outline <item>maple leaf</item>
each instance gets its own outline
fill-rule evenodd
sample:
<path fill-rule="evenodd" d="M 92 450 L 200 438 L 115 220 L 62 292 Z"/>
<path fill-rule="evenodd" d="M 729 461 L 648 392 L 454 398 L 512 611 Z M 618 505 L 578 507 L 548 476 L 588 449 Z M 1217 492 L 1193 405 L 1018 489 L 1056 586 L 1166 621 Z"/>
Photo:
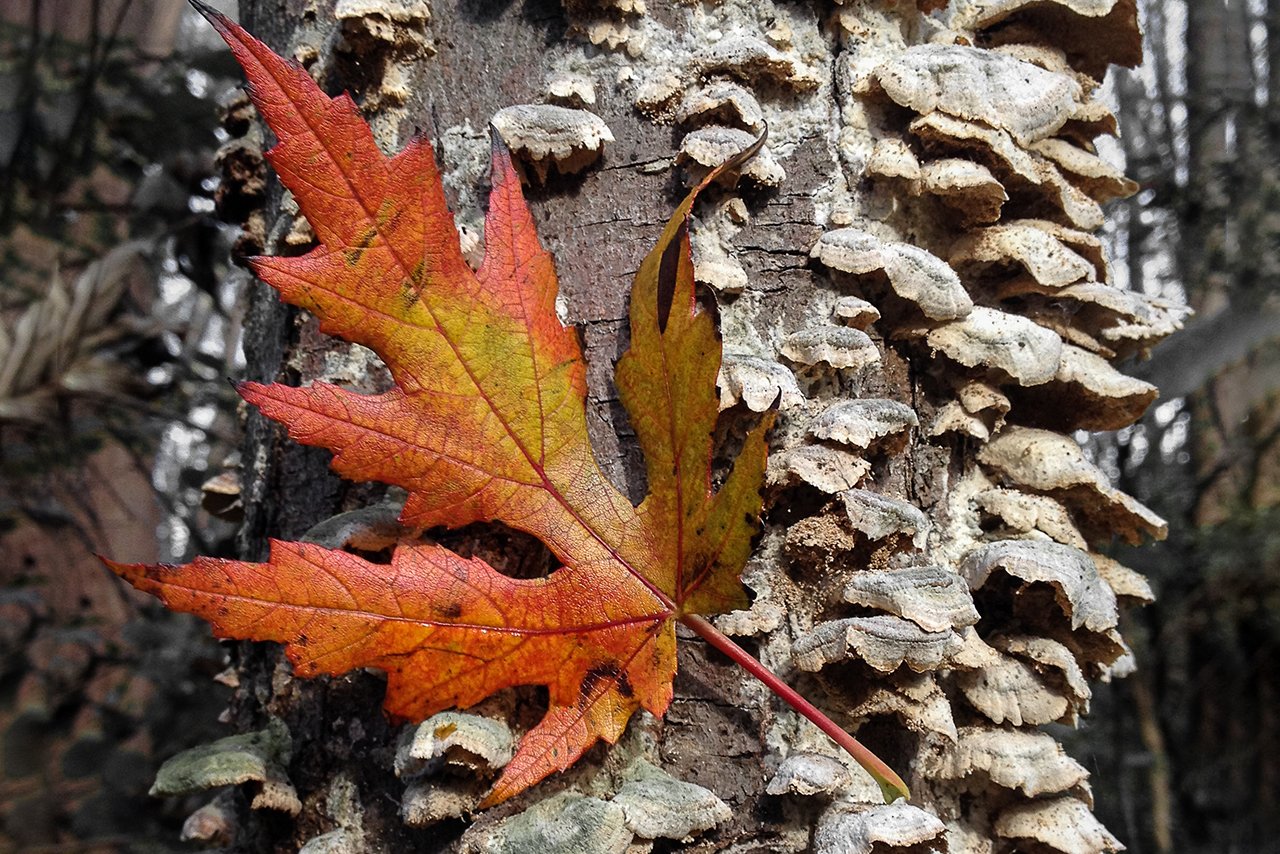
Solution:
<path fill-rule="evenodd" d="M 272 541 L 267 564 L 200 558 L 182 566 L 107 563 L 116 573 L 173 609 L 203 616 L 221 637 L 282 642 L 297 674 L 308 677 L 373 666 L 387 672 L 386 710 L 416 721 L 449 707 L 466 707 L 512 685 L 544 685 L 550 694 L 547 714 L 525 737 L 482 805 L 494 805 L 570 764 L 599 739 L 614 743 L 637 708 L 661 717 L 672 698 L 677 619 L 730 656 L 827 732 L 869 769 L 890 799 L 908 793 L 892 771 L 701 616 L 748 605 L 739 576 L 758 526 L 769 417 L 752 431 L 720 488 L 712 488 L 712 465 L 721 347 L 713 319 L 697 304 L 688 233 L 690 212 L 698 192 L 726 168 L 736 168 L 754 149 L 714 172 L 683 201 L 636 276 L 631 299 L 631 345 L 617 366 L 617 385 L 645 458 L 650 492 L 638 508 L 609 481 L 595 460 L 587 433 L 585 364 L 577 337 L 555 314 L 557 283 L 552 258 L 539 243 L 510 154 L 495 134 L 484 260 L 476 272 L 465 263 L 429 142 L 417 136 L 394 158 L 383 155 L 349 95 L 327 97 L 299 65 L 284 60 L 222 15 L 201 6 L 246 72 L 251 96 L 279 142 L 267 155 L 322 244 L 304 256 L 254 258 L 254 271 L 286 300 L 317 315 L 322 331 L 368 346 L 383 358 L 395 382 L 386 394 L 363 395 L 321 382 L 305 388 L 243 382 L 238 391 L 302 443 L 330 449 L 339 474 L 402 486 L 408 494 L 400 522 L 413 530 L 496 520 L 540 538 L 564 565 L 544 578 L 520 581 L 428 541 L 396 546 L 389 566 L 314 545 Z"/>

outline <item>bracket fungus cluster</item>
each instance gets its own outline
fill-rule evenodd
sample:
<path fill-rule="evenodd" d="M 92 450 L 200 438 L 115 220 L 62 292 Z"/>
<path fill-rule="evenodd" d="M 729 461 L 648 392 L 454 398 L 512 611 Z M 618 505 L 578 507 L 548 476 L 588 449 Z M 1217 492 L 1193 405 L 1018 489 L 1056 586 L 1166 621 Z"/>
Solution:
<path fill-rule="evenodd" d="M 1092 815 L 1088 775 L 1040 725 L 1075 722 L 1090 707 L 1090 680 L 1121 677 L 1133 662 L 1119 630 L 1119 610 L 1152 599 L 1143 577 L 1098 553 L 1116 536 L 1136 543 L 1165 534 L 1162 519 L 1112 486 L 1071 437 L 1078 430 L 1115 430 L 1138 419 L 1157 391 L 1115 367 L 1181 326 L 1181 308 L 1115 286 L 1099 237 L 1103 204 L 1137 190 L 1094 144 L 1117 124 L 1096 93 L 1108 63 L 1133 65 L 1141 55 L 1134 0 L 838 0 L 835 10 L 781 2 L 680 4 L 652 12 L 643 0 L 563 0 L 573 46 L 550 48 L 543 103 L 507 106 L 492 118 L 512 149 L 540 178 L 590 167 L 613 133 L 641 119 L 673 128 L 668 149 L 622 167 L 645 176 L 679 164 L 692 182 L 769 132 L 767 144 L 728 185 L 706 193 L 693 228 L 694 272 L 719 307 L 725 352 L 718 385 L 725 421 L 777 409 L 766 482 L 765 530 L 743 577 L 755 596 L 749 608 L 715 618 L 721 632 L 752 637 L 765 664 L 800 683 L 844 727 L 896 734 L 872 745 L 911 783 L 913 802 L 884 805 L 875 782 L 820 735 L 766 697 L 744 694 L 740 709 L 758 728 L 765 779 L 728 794 L 688 783 L 700 760 L 620 742 L 600 773 L 572 771 L 555 795 L 476 822 L 457 849 L 493 852 L 640 852 L 731 828 L 768 798 L 808 821 L 801 838 L 730 843 L 829 854 L 894 851 L 987 854 L 1002 850 L 1100 854 L 1120 846 Z M 486 783 L 509 758 L 511 732 L 489 716 L 445 712 L 408 731 L 395 758 L 404 823 L 417 828 L 472 815 Z M 404 25 L 393 16 L 359 25 L 373 33 Z M 269 768 L 250 781 L 276 780 Z"/>
<path fill-rule="evenodd" d="M 1119 850 L 1119 843 L 1092 817 L 1088 773 L 1037 726 L 1074 722 L 1089 710 L 1091 679 L 1114 679 L 1133 666 L 1119 629 L 1119 608 L 1151 600 L 1143 577 L 1096 552 L 1117 536 L 1134 543 L 1165 535 L 1164 521 L 1110 484 L 1071 436 L 1077 430 L 1113 430 L 1133 423 L 1157 396 L 1155 387 L 1121 373 L 1114 362 L 1143 352 L 1182 324 L 1182 308 L 1114 286 L 1100 239 L 1103 203 L 1132 194 L 1137 186 L 1098 154 L 1095 137 L 1116 131 L 1114 119 L 1094 96 L 1108 62 L 1135 63 L 1140 55 L 1133 2 L 1067 0 L 956 1 L 934 18 L 928 43 L 865 49 L 867 24 L 850 13 L 839 18 L 849 35 L 841 62 L 846 129 L 839 140 L 848 180 L 887 200 L 833 220 L 811 247 L 813 265 L 825 273 L 838 321 L 866 334 L 881 357 L 833 361 L 828 327 L 814 325 L 780 339 L 779 348 L 804 380 L 817 370 L 846 371 L 835 397 L 885 387 L 875 376 L 905 362 L 915 368 L 913 408 L 924 424 L 884 418 L 895 409 L 875 400 L 805 401 L 809 423 L 785 435 L 777 485 L 828 494 L 823 510 L 790 526 L 783 546 L 793 562 L 845 580 L 818 619 L 793 627 L 792 660 L 841 694 L 855 723 L 886 715 L 918 734 L 912 780 L 919 805 L 942 822 L 950 852 Z M 921 441 L 945 454 L 953 467 L 933 506 L 922 482 L 906 482 L 877 426 L 882 422 L 924 434 L 903 453 L 921 461 Z M 791 797 L 847 798 L 809 758 L 784 761 L 770 788 Z M 813 465 L 818 449 L 830 460 L 838 449 L 865 461 L 853 488 Z M 852 837 L 862 808 L 820 819 L 816 840 L 837 823 Z M 975 793 L 997 806 L 989 815 L 961 807 Z M 921 524 L 894 509 L 904 491 Z M 861 850 L 860 843 L 831 844 L 830 851 Z"/>

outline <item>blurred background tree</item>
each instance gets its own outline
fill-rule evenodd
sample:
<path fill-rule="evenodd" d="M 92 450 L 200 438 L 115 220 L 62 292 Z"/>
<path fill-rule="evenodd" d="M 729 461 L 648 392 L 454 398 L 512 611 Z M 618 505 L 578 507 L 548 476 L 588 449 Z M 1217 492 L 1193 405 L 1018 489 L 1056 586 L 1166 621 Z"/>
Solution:
<path fill-rule="evenodd" d="M 1134 852 L 1280 851 L 1280 817 L 1265 805 L 1280 801 L 1280 473 L 1280 15 L 1276 0 L 1151 0 L 1142 5 L 1148 61 L 1136 72 L 1118 74 L 1116 88 L 1127 172 L 1143 189 L 1113 211 L 1112 257 L 1132 288 L 1185 299 L 1198 313 L 1188 328 L 1160 346 L 1133 373 L 1159 385 L 1163 398 L 1140 423 L 1095 445 L 1120 485 L 1171 521 L 1168 541 L 1119 556 L 1152 579 L 1157 603 L 1133 614 L 1125 634 L 1135 642 L 1139 668 L 1132 677 L 1109 687 L 1079 742 L 1100 767 L 1099 813 Z"/>
<path fill-rule="evenodd" d="M 202 626 L 170 616 L 146 619 L 93 556 L 99 550 L 147 560 L 180 558 L 196 550 L 218 552 L 232 528 L 199 511 L 200 486 L 236 447 L 234 395 L 221 378 L 234 372 L 238 351 L 237 298 L 241 277 L 227 264 L 231 233 L 214 219 L 217 96 L 232 86 L 230 61 L 179 3 L 157 0 L 33 0 L 0 4 L 0 850 L 124 850 L 149 841 L 176 850 L 184 809 L 180 803 L 165 808 L 146 795 L 158 762 L 192 742 L 217 736 L 222 653 Z"/>

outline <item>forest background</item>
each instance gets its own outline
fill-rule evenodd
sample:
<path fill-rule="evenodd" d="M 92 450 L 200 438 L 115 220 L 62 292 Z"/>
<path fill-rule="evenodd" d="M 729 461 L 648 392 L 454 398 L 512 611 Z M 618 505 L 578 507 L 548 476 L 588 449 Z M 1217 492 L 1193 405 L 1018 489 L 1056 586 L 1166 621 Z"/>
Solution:
<path fill-rule="evenodd" d="M 240 407 L 225 379 L 245 371 L 241 342 L 249 275 L 232 261 L 244 217 L 246 162 L 235 146 L 246 117 L 237 69 L 215 35 L 187 6 L 161 0 L 27 0 L 0 9 L 0 851 L 182 850 L 178 837 L 192 803 L 146 795 L 160 763 L 180 750 L 228 734 L 218 717 L 232 690 L 227 653 L 195 620 L 162 612 L 111 578 L 93 554 L 125 560 L 184 560 L 196 554 L 234 554 L 239 521 Z M 1116 547 L 1113 556 L 1147 576 L 1157 600 L 1125 615 L 1124 632 L 1139 665 L 1133 674 L 1095 687 L 1092 712 L 1075 728 L 1054 731 L 1092 775 L 1094 812 L 1132 852 L 1277 851 L 1280 787 L 1280 403 L 1280 4 L 1274 0 L 1144 0 L 1145 61 L 1135 69 L 1111 68 L 1104 93 L 1119 119 L 1120 139 L 1102 153 L 1139 184 L 1135 195 L 1109 203 L 1104 237 L 1116 284 L 1193 307 L 1195 318 L 1128 371 L 1159 386 L 1161 397 L 1135 426 L 1079 438 L 1110 480 L 1170 521 L 1167 540 L 1139 548 Z M 476 15 L 523 14 L 556 38 L 568 27 L 556 3 L 477 5 Z"/>

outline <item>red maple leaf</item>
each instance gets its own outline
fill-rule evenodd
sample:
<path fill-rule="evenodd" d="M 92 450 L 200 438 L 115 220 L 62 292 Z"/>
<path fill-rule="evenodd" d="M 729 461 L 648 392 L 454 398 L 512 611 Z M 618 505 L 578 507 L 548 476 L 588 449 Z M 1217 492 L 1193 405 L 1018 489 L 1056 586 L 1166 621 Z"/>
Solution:
<path fill-rule="evenodd" d="M 219 13 L 202 8 L 244 68 L 255 104 L 280 141 L 268 157 L 322 244 L 304 256 L 255 258 L 254 271 L 287 301 L 315 313 L 323 331 L 369 347 L 382 356 L 396 383 L 385 395 L 363 395 L 321 382 L 307 388 L 243 383 L 239 392 L 303 443 L 331 449 L 334 469 L 348 478 L 393 483 L 409 492 L 400 521 L 412 530 L 496 520 L 540 538 L 564 565 L 543 579 L 518 580 L 431 543 L 401 544 L 387 566 L 321 546 L 273 541 L 267 564 L 200 558 L 184 566 L 108 564 L 137 588 L 155 594 L 170 608 L 204 616 L 222 637 L 282 642 L 298 675 L 336 674 L 371 665 L 388 673 L 385 706 L 394 715 L 418 721 L 447 707 L 466 707 L 512 685 L 543 685 L 549 689 L 549 712 L 522 740 L 484 804 L 496 804 L 571 763 L 600 738 L 614 743 L 638 707 L 661 717 L 672 698 L 677 619 L 732 657 L 835 738 L 879 779 L 888 799 L 907 792 L 893 772 L 702 617 L 748 605 L 739 577 L 759 522 L 768 418 L 750 433 L 728 477 L 713 490 L 711 471 L 721 347 L 711 316 L 697 308 L 688 233 L 689 213 L 701 186 L 685 198 L 637 274 L 631 297 L 631 346 L 617 366 L 617 386 L 646 459 L 649 494 L 637 508 L 600 471 L 587 436 L 585 365 L 576 334 L 557 319 L 554 261 L 539 243 L 508 151 L 495 137 L 485 257 L 476 273 L 464 261 L 429 143 L 419 136 L 392 159 L 383 155 L 349 95 L 328 98 L 299 65 L 287 62 Z"/>

